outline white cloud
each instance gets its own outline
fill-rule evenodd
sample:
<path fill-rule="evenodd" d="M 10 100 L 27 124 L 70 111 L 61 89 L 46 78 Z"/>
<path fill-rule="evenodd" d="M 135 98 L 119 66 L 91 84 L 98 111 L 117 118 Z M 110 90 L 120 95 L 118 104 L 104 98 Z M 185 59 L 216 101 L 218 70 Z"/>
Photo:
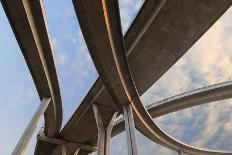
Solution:
<path fill-rule="evenodd" d="M 232 128 L 227 128 L 231 126 L 231 122 L 227 121 L 229 117 L 231 121 L 230 114 L 232 110 L 232 105 L 231 103 L 232 99 L 228 100 L 222 101 L 219 101 L 216 103 L 207 104 L 207 106 L 203 107 L 203 113 L 206 115 L 202 115 L 201 119 L 204 121 L 203 126 L 203 128 L 199 135 L 193 139 L 192 144 L 196 146 L 200 146 L 203 147 L 208 146 L 208 142 L 210 142 L 214 136 L 221 135 L 219 136 L 227 135 L 227 139 L 224 139 L 224 142 L 228 141 L 229 139 L 232 135 L 228 136 L 229 134 L 232 130 Z M 220 130 L 224 130 L 223 134 L 220 135 Z M 221 149 L 214 146 L 212 146 L 212 148 L 214 147 L 214 149 Z M 231 147 L 231 145 L 229 145 L 228 144 L 227 149 Z M 216 139 L 216 143 L 218 142 Z M 227 130 L 227 134 L 226 132 Z"/>

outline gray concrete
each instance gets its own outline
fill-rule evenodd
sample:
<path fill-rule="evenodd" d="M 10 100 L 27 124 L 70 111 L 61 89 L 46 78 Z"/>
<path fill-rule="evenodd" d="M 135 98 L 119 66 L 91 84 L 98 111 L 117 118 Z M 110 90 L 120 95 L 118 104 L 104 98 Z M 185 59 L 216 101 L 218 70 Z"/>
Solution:
<path fill-rule="evenodd" d="M 64 140 L 65 139 L 59 138 L 55 138 L 47 137 L 44 132 L 44 131 L 43 127 L 40 131 L 39 136 L 38 134 L 37 139 L 39 143 L 36 144 L 40 144 L 35 147 L 48 146 L 50 147 L 40 148 L 37 149 L 39 150 L 43 150 L 43 152 L 39 152 L 44 155 L 51 154 L 61 154 L 64 149 L 64 145 L 63 147 L 64 143 L 66 147 L 66 154 L 72 154 L 77 153 L 80 151 L 78 150 L 83 150 L 87 152 L 93 152 L 97 151 L 97 147 L 95 147 L 88 145 L 78 143 Z M 56 149 L 54 150 L 53 148 L 52 150 L 50 149 L 51 147 L 54 148 L 55 145 Z M 75 150 L 73 153 L 72 150 Z"/>
<path fill-rule="evenodd" d="M 67 155 L 66 144 L 61 144 L 62 150 L 62 155 Z"/>
<path fill-rule="evenodd" d="M 146 0 L 144 4 L 124 37 L 127 56 L 132 75 L 139 94 L 140 96 L 168 70 L 174 65 L 177 60 L 185 54 L 188 50 L 209 28 L 232 4 L 231 0 L 187 0 L 189 1 L 183 0 L 172 1 L 164 0 Z"/>
<path fill-rule="evenodd" d="M 106 134 L 105 138 L 106 136 L 105 141 L 105 155 L 111 155 L 111 133 L 114 125 L 115 119 L 117 116 L 118 112 L 114 112 L 114 114 L 113 114 L 109 123 L 105 130 L 106 130 Z"/>
<path fill-rule="evenodd" d="M 36 129 L 40 118 L 44 115 L 44 113 L 46 110 L 48 106 L 51 102 L 51 98 L 43 98 L 43 99 L 36 111 L 28 125 L 19 141 L 16 146 L 13 152 L 12 151 L 12 155 L 23 155 Z"/>
<path fill-rule="evenodd" d="M 203 104 L 209 103 L 221 100 L 232 98 L 232 81 L 227 81 L 229 82 L 225 82 L 205 87 L 193 90 L 174 96 L 168 98 L 152 104 L 145 107 L 153 119 L 154 118 L 159 117 L 166 114 L 180 110 L 185 109 Z M 115 122 L 114 130 L 113 128 L 112 136 L 114 136 L 124 131 L 125 130 L 124 125 L 124 118 L 122 118 Z"/>
<path fill-rule="evenodd" d="M 97 155 L 105 155 L 105 141 L 106 139 L 105 135 L 106 137 L 105 129 L 103 123 L 102 118 L 101 116 L 98 108 L 97 105 L 93 104 L 93 109 L 95 117 L 98 130 L 98 139 L 97 146 L 98 150 L 97 151 Z"/>
<path fill-rule="evenodd" d="M 50 104 L 45 113 L 45 131 L 48 136 L 54 136 L 58 134 L 61 127 L 62 121 L 62 106 L 59 85 L 54 62 L 52 48 L 50 38 L 47 29 L 47 25 L 46 18 L 44 18 L 44 10 L 43 6 L 42 1 L 37 0 L 33 1 L 25 0 L 2 0 L 1 2 L 4 9 L 8 18 L 16 38 L 32 76 L 41 100 L 45 97 L 52 97 L 52 104 Z"/>
<path fill-rule="evenodd" d="M 59 135 L 67 141 L 74 141 L 83 144 L 87 144 L 96 145 L 98 129 L 93 125 L 95 121 L 93 109 L 89 108 L 94 101 L 103 107 L 108 107 L 99 109 L 100 113 L 104 114 L 102 121 L 103 125 L 109 124 L 112 114 L 115 110 L 122 113 L 124 105 L 131 104 L 134 110 L 135 124 L 139 131 L 152 140 L 164 146 L 177 151 L 181 148 L 185 152 L 191 154 L 232 154 L 229 152 L 222 152 L 205 150 L 192 147 L 177 141 L 165 133 L 154 123 L 139 99 L 139 95 L 141 95 L 169 69 L 203 34 L 232 4 L 232 0 L 207 0 L 203 1 L 199 0 L 184 1 L 184 0 L 171 1 L 159 0 L 157 1 L 147 0 L 136 17 L 123 39 L 119 16 L 119 10 L 116 1 L 106 1 L 74 0 L 74 5 L 83 34 L 90 52 L 100 76 L 87 95 L 70 120 Z M 43 6 L 40 1 L 19 1 L 7 0 L 2 2 L 4 8 L 6 12 L 35 82 L 38 91 L 41 98 L 47 95 L 52 97 L 53 104 L 51 104 L 45 114 L 45 133 L 52 137 L 58 134 L 61 125 L 62 115 L 61 101 L 58 82 L 54 64 L 52 57 L 51 47 L 46 29 L 46 22 L 43 17 Z M 44 145 L 48 147 L 45 153 L 59 154 L 61 151 L 57 145 L 49 145 L 38 140 L 35 154 L 40 154 L 45 151 L 43 147 Z M 74 153 L 78 146 L 70 145 L 67 149 L 68 154 Z M 180 107 L 173 106 L 170 111 L 161 107 L 167 113 L 180 109 Z M 77 154 L 87 154 L 92 151 L 80 149 Z"/>
<path fill-rule="evenodd" d="M 123 108 L 124 114 L 125 126 L 127 139 L 128 151 L 128 155 L 138 155 L 137 142 L 135 132 L 135 127 L 134 123 L 133 114 L 132 110 L 131 105 L 124 105 Z"/>
<path fill-rule="evenodd" d="M 179 151 L 178 154 L 180 155 L 184 155 L 182 151 Z"/>
<path fill-rule="evenodd" d="M 103 123 L 102 117 L 99 110 L 98 105 L 94 104 L 93 103 L 93 107 L 94 115 L 95 117 L 98 130 L 98 136 L 97 149 L 98 147 L 97 154 L 100 155 L 110 155 L 111 146 L 110 148 L 111 142 L 111 133 L 113 128 L 115 117 L 116 119 L 117 113 L 118 112 L 114 112 L 109 123 L 109 124 L 106 125 L 106 128 Z"/>
<path fill-rule="evenodd" d="M 154 2 L 148 0 L 143 6 L 137 17 L 135 19 L 125 36 L 125 41 L 126 51 L 132 51 L 127 54 L 133 77 L 137 76 L 139 77 L 137 79 L 142 81 L 147 79 L 138 76 L 148 75 L 152 77 L 148 82 L 135 82 L 135 83 L 140 95 L 146 90 L 143 83 L 147 83 L 146 87 L 156 81 L 170 68 L 173 63 L 177 61 L 210 26 L 222 15 L 231 4 L 230 0 L 221 2 L 215 1 L 191 1 L 192 4 L 188 4 L 181 1 L 179 8 L 175 6 L 174 1 L 169 1 L 164 6 L 161 1 L 155 5 L 148 5 Z M 96 138 L 94 138 L 97 133 L 97 129 L 91 129 L 89 133 L 81 128 L 84 126 L 88 126 L 92 128 L 90 120 L 94 121 L 94 119 L 91 110 L 85 110 L 91 103 L 94 98 L 98 103 L 113 109 L 118 107 L 108 103 L 114 102 L 111 98 L 109 92 L 106 91 L 102 84 L 101 79 L 98 79 L 84 99 L 70 120 L 64 128 L 61 133 L 62 136 L 68 139 L 74 139 L 81 142 L 96 144 Z M 144 38 L 154 38 L 159 44 L 166 40 L 151 34 L 156 34 L 156 33 L 169 39 L 165 43 L 164 47 L 171 50 L 162 50 L 161 55 L 157 54 L 160 50 L 155 50 L 153 42 L 144 42 L 144 39 L 138 39 L 136 46 L 132 45 L 133 43 L 130 38 L 138 38 L 135 36 L 143 36 L 148 35 Z M 151 19 L 152 26 L 148 26 L 150 31 L 143 31 L 143 33 L 138 33 L 141 26 L 146 25 L 141 22 L 144 18 L 145 22 Z M 173 23 L 179 23 L 180 25 L 173 27 L 170 32 L 167 30 L 162 29 L 162 26 L 167 27 Z M 76 11 L 83 11 L 81 7 L 79 9 L 78 5 L 82 2 L 73 0 Z M 142 17 L 150 17 L 153 9 L 157 10 L 156 17 L 153 19 Z M 188 36 L 190 40 L 186 39 L 185 33 L 187 28 L 192 31 Z M 144 69 L 144 63 L 152 64 L 153 68 L 147 67 L 150 69 Z M 140 55 L 149 57 L 153 60 L 149 61 L 142 59 Z M 146 48 L 141 48 L 138 45 L 150 45 Z M 81 134 L 77 135 L 72 132 L 75 129 Z M 170 52 L 174 49 L 176 49 L 181 53 Z M 180 16 L 174 16 L 173 12 L 181 14 Z M 204 9 L 204 6 L 211 8 L 210 11 Z M 154 61 L 158 56 L 160 60 L 165 60 L 163 61 Z M 147 54 L 146 51 L 150 51 L 154 55 Z M 188 15 L 188 18 L 182 17 L 183 14 Z M 184 41 L 183 47 L 178 44 Z M 190 10 L 195 10 L 200 10 L 194 13 Z M 189 25 L 185 25 L 184 18 Z M 172 62 L 167 66 L 166 62 Z M 183 7 L 187 9 L 184 10 L 180 9 Z M 194 29 L 191 29 L 191 23 Z M 166 68 L 160 67 L 161 66 L 166 66 Z M 182 35 L 174 35 L 176 34 L 184 34 Z M 170 48 L 166 46 L 170 44 Z M 137 53 L 135 52 L 137 48 L 138 47 Z M 132 64 L 133 61 L 137 63 Z M 171 23 L 168 21 L 174 21 Z M 85 123 L 89 121 L 89 124 Z M 173 11 L 172 7 L 175 8 Z M 136 48 L 131 48 L 133 46 Z M 86 39 L 87 43 L 88 39 Z M 109 117 L 110 115 L 105 117 Z"/>
<path fill-rule="evenodd" d="M 93 60 L 99 74 L 103 81 L 105 87 L 111 96 L 119 110 L 122 105 L 128 104 L 128 103 L 132 105 L 134 111 L 135 121 L 138 125 L 139 131 L 152 140 L 164 146 L 177 151 L 181 148 L 186 152 L 192 154 L 232 154 L 229 152 L 217 152 L 211 151 L 195 148 L 175 140 L 160 129 L 153 121 L 141 102 L 132 78 L 125 54 L 124 47 L 121 30 L 119 19 L 119 12 L 115 1 L 102 1 L 103 5 L 98 1 L 94 2 L 86 1 L 80 1 L 77 4 L 77 9 L 76 9 L 79 22 L 88 47 Z"/>
<path fill-rule="evenodd" d="M 85 113 L 83 116 L 82 110 L 82 109 L 89 104 L 91 104 L 91 99 L 94 95 L 98 96 L 94 99 L 99 101 L 97 102 L 106 106 L 112 106 L 112 104 L 109 105 L 111 99 L 108 92 L 104 90 L 101 86 L 102 80 L 98 79 L 89 92 L 73 116 L 62 131 L 61 133 L 64 137 L 68 137 L 73 138 L 73 133 L 69 130 L 73 127 L 82 133 L 82 135 L 85 134 L 82 129 L 81 130 L 82 122 L 86 122 L 91 115 Z M 200 10 L 199 15 L 204 12 L 203 6 L 201 10 L 201 5 L 188 5 L 192 8 L 185 11 L 188 12 L 189 20 L 193 16 L 201 21 L 201 24 L 205 24 L 204 26 L 200 25 L 197 28 L 198 24 L 196 23 L 192 23 L 196 30 L 190 34 L 193 35 L 189 38 L 195 38 L 193 42 L 189 41 L 187 45 L 190 47 L 216 20 L 216 19 L 220 17 L 225 10 L 231 5 L 231 1 L 224 1 L 222 4 L 220 1 L 221 10 L 218 4 L 206 1 L 202 2 L 195 2 L 199 4 L 201 3 L 205 3 L 211 7 L 216 7 L 213 9 L 211 11 L 205 19 L 206 15 L 200 17 L 190 13 L 193 7 Z M 135 19 L 130 28 L 125 36 L 125 44 L 127 51 L 131 51 L 129 50 L 133 42 L 131 43 L 126 40 L 131 32 L 131 38 L 135 38 L 132 34 L 138 34 L 134 32 L 136 32 L 136 27 L 144 25 L 137 19 L 144 19 L 146 18 L 141 18 L 144 13 L 147 17 L 150 12 L 145 9 L 153 6 L 155 8 L 149 9 L 151 10 L 158 7 L 155 5 L 148 5 L 153 2 L 147 0 L 139 14 L 139 16 Z M 160 71 L 160 67 L 149 70 L 140 68 L 137 74 L 144 75 L 144 71 L 149 73 L 153 73 L 153 75 L 159 75 L 159 77 L 163 75 L 165 71 L 164 72 Z M 164 33 L 161 28 L 162 28 L 157 20 L 150 28 L 155 34 L 157 31 L 161 31 L 158 33 Z M 169 62 L 171 58 L 175 58 L 176 62 L 179 58 L 174 53 L 169 53 L 170 57 L 166 57 L 166 55 L 161 55 L 158 57 L 163 60 L 162 56 Z M 169 20 L 184 22 L 181 20 L 184 18 L 177 16 L 172 16 L 168 20 L 166 16 L 165 18 L 168 25 Z M 129 60 L 129 64 L 132 69 L 132 73 L 135 77 L 136 73 L 133 73 L 133 67 L 138 66 L 143 67 L 143 63 L 138 63 L 134 65 L 130 63 L 133 59 Z M 169 6 L 167 10 L 166 7 L 163 12 L 157 12 L 157 14 L 166 14 L 169 12 L 169 14 L 173 14 L 172 10 Z M 159 66 L 164 66 L 164 62 L 152 61 L 152 65 L 154 63 Z M 179 43 L 184 40 L 185 40 L 184 35 L 182 39 L 174 35 L 173 38 L 175 40 L 179 40 Z M 174 32 L 178 33 L 178 31 L 182 31 L 184 26 L 186 25 L 182 25 L 180 30 L 178 27 L 172 27 L 176 29 Z M 84 141 L 91 143 L 95 143 L 96 139 L 92 141 L 94 139 L 90 138 Z M 96 132 L 92 130 L 91 132 L 87 133 L 87 135 L 91 134 L 96 135 Z M 141 59 L 135 54 L 134 54 L 135 61 Z M 142 86 L 140 89 L 140 85 L 135 82 L 137 88 L 142 90 Z M 76 122 L 77 118 L 81 117 L 82 118 L 79 123 Z M 141 39 L 137 44 L 145 43 Z M 181 51 L 185 52 L 188 50 L 184 47 Z M 75 0 L 74 5 L 76 9 L 78 8 Z M 128 54 L 128 58 L 134 52 L 133 51 Z M 77 135 L 75 139 L 79 139 L 81 137 Z M 139 54 L 143 54 L 142 49 L 141 52 L 136 52 Z M 144 80 L 146 78 L 141 77 L 140 80 Z M 181 9 L 179 12 L 185 14 Z M 155 37 L 154 35 L 155 39 L 159 39 L 161 37 Z M 148 35 L 152 33 L 143 33 Z M 176 12 L 178 12 L 178 8 L 176 8 Z M 200 20 L 200 19 L 204 17 L 204 20 Z M 182 49 L 181 47 L 177 46 L 180 49 Z M 217 3 L 219 1 L 213 1 Z M 171 4 L 173 2 L 167 2 Z M 73 123 L 71 122 L 75 122 L 75 126 Z M 152 28 L 155 26 L 157 28 Z M 172 42 L 170 37 L 170 42 Z M 162 53 L 166 52 L 164 50 Z M 160 20 L 162 16 L 161 15 Z M 159 35 L 162 36 L 162 34 Z M 143 70 L 143 72 L 140 71 Z"/>

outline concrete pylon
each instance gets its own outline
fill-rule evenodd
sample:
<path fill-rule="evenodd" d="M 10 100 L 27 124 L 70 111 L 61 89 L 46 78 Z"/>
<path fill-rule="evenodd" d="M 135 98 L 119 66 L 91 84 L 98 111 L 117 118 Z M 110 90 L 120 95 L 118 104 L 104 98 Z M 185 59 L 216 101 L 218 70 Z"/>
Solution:
<path fill-rule="evenodd" d="M 117 115 L 117 112 L 114 112 L 109 123 L 106 128 L 104 127 L 101 115 L 100 114 L 98 107 L 98 105 L 94 104 L 93 105 L 93 109 L 95 117 L 98 130 L 98 134 L 97 151 L 97 155 L 108 155 L 112 154 L 110 153 L 111 147 L 110 149 L 111 141 L 111 133 L 114 123 L 114 121 Z"/>

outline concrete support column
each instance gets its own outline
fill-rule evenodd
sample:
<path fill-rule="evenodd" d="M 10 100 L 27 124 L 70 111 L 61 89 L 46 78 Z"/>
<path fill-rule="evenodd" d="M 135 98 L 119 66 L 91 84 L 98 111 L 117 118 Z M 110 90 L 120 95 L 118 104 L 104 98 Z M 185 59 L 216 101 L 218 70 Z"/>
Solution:
<path fill-rule="evenodd" d="M 179 155 L 184 155 L 182 151 L 181 150 L 179 151 L 178 152 Z"/>
<path fill-rule="evenodd" d="M 64 143 L 65 144 L 61 144 L 62 154 L 63 155 L 67 155 L 66 144 Z"/>
<path fill-rule="evenodd" d="M 112 116 L 110 121 L 106 128 L 104 127 L 101 115 L 100 114 L 98 107 L 96 104 L 93 104 L 93 108 L 95 117 L 98 130 L 98 135 L 97 150 L 97 154 L 100 155 L 110 155 L 111 136 L 111 132 L 114 124 L 114 119 L 116 118 L 117 114 L 117 112 L 115 112 Z"/>
<path fill-rule="evenodd" d="M 38 124 L 40 118 L 44 113 L 46 110 L 48 106 L 51 101 L 51 98 L 43 98 L 42 102 L 41 103 L 37 109 L 34 115 L 28 125 L 22 136 L 16 146 L 13 152 L 12 151 L 12 155 L 20 155 L 24 154 L 24 152 L 30 140 L 33 135 Z"/>
<path fill-rule="evenodd" d="M 137 145 L 135 133 L 135 127 L 134 122 L 132 109 L 130 104 L 128 105 L 124 105 L 123 107 L 125 123 L 125 127 L 127 136 L 128 152 L 128 155 L 138 155 Z"/>
<path fill-rule="evenodd" d="M 78 155 L 78 154 L 80 150 L 79 147 L 74 153 L 73 155 Z"/>

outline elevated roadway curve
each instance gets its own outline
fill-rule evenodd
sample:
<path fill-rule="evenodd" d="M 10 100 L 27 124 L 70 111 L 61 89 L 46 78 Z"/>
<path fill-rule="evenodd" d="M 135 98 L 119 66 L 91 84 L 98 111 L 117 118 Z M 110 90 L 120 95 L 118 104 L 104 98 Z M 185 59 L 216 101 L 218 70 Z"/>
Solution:
<path fill-rule="evenodd" d="M 4 9 L 9 21 L 16 38 L 24 57 L 26 62 L 34 81 L 36 87 L 41 100 L 45 97 L 51 97 L 52 101 L 48 107 L 45 113 L 45 132 L 47 136 L 52 137 L 56 136 L 59 132 L 61 127 L 62 121 L 62 105 L 60 92 L 58 80 L 55 66 L 53 58 L 53 50 L 51 44 L 50 38 L 48 32 L 48 28 L 45 16 L 43 1 L 39 0 L 1 0 L 2 5 Z M 23 102 L 22 100 L 18 102 Z"/>
<path fill-rule="evenodd" d="M 131 105 L 133 110 L 133 114 L 135 118 L 135 124 L 137 124 L 139 131 L 152 140 L 166 147 L 176 151 L 180 150 L 186 153 L 191 154 L 231 154 L 231 152 L 225 152 L 211 151 L 197 148 L 187 145 L 176 140 L 169 136 L 156 125 L 147 111 L 140 100 L 139 95 L 133 80 L 127 60 L 125 51 L 124 42 L 122 35 L 119 11 L 117 1 L 103 1 L 105 0 L 93 2 L 89 1 L 80 1 L 77 6 L 77 14 L 79 22 L 93 61 L 100 76 L 103 81 L 104 85 L 111 96 L 114 102 L 119 109 L 122 109 L 121 106 Z M 133 153 L 133 146 L 132 151 Z"/>
<path fill-rule="evenodd" d="M 122 47 L 121 53 L 126 54 L 133 79 L 128 78 L 129 82 L 133 81 L 136 87 L 137 95 L 141 95 L 169 69 L 211 26 L 231 5 L 232 1 L 228 0 L 219 1 L 215 0 L 210 0 L 202 1 L 198 0 L 186 1 L 182 0 L 172 1 L 157 1 L 147 0 L 144 4 L 124 37 L 125 45 L 125 52 Z M 96 145 L 97 135 L 97 129 L 93 112 L 91 105 L 96 102 L 100 107 L 100 111 L 104 116 L 104 124 L 107 124 L 112 114 L 115 110 L 122 112 L 123 101 L 128 102 L 128 97 L 123 92 L 125 89 L 118 76 L 117 64 L 114 76 L 110 78 L 117 80 L 111 81 L 106 73 L 97 80 L 80 105 L 72 117 L 61 132 L 60 137 L 68 141 L 76 142 L 91 145 Z M 74 6 L 88 47 L 92 56 L 100 49 L 108 48 L 110 53 L 112 48 L 107 37 L 108 31 L 104 30 L 100 31 L 101 24 L 89 25 L 88 21 L 85 15 L 85 10 L 97 9 L 88 1 L 74 0 Z M 147 116 L 146 120 L 149 120 L 150 126 L 154 126 L 150 130 L 144 131 L 140 128 L 139 130 L 151 139 L 161 144 L 165 145 L 166 141 L 173 141 L 173 139 L 169 137 L 155 125 L 145 108 L 141 105 L 135 109 L 140 108 L 143 113 Z M 104 73 L 99 69 L 104 65 L 108 66 L 104 62 L 115 61 L 112 56 L 109 60 L 107 57 L 103 62 L 94 58 L 94 60 L 100 75 Z M 168 147 L 175 150 L 183 146 L 188 148 L 190 147 L 174 140 L 174 145 L 168 143 Z M 116 93 L 112 87 L 114 81 L 118 82 L 120 90 Z M 145 127 L 141 122 L 140 118 L 136 117 L 136 126 Z M 77 154 L 88 154 L 87 150 L 80 150 Z M 165 140 L 157 138 L 161 134 L 167 138 Z M 52 154 L 57 154 L 59 147 L 56 147 Z M 41 150 L 38 145 L 36 152 L 39 154 Z M 122 99 L 117 99 L 119 94 L 122 94 Z M 131 84 L 131 90 L 135 90 L 133 84 Z M 76 149 L 68 150 L 71 154 Z M 98 19 L 94 17 L 93 24 Z M 105 39 L 100 38 L 96 39 L 95 37 L 105 37 Z M 130 77 L 129 72 L 125 71 L 126 74 Z M 107 64 L 110 66 L 115 66 L 115 64 Z M 155 127 L 159 133 L 153 130 Z M 88 4 L 83 7 L 83 3 Z M 96 30 L 94 26 L 99 26 Z M 119 37 L 119 43 L 122 43 L 120 39 Z M 92 37 L 91 33 L 95 33 Z M 121 46 L 117 44 L 117 48 Z"/>
<path fill-rule="evenodd" d="M 146 108 L 148 112 L 151 116 L 152 118 L 156 118 L 170 113 L 196 106 L 201 105 L 207 103 L 223 100 L 227 99 L 232 98 L 232 81 L 228 81 L 226 82 L 220 83 L 197 89 L 170 97 L 166 99 L 156 102 L 150 105 L 146 106 Z M 114 136 L 124 131 L 125 129 L 124 122 L 124 118 L 121 118 L 115 122 L 114 128 L 112 132 L 112 136 Z"/>

